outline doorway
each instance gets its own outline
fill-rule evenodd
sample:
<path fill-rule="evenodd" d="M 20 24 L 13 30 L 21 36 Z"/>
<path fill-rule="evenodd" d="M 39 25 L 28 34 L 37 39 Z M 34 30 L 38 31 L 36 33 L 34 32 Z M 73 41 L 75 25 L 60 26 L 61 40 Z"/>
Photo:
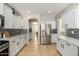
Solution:
<path fill-rule="evenodd" d="M 33 44 L 38 44 L 38 23 L 37 19 L 29 19 L 29 37 L 30 37 L 29 41 L 33 41 Z"/>
<path fill-rule="evenodd" d="M 32 37 L 33 35 L 32 39 L 33 39 L 35 44 L 38 44 L 38 22 L 33 22 L 32 25 Z"/>

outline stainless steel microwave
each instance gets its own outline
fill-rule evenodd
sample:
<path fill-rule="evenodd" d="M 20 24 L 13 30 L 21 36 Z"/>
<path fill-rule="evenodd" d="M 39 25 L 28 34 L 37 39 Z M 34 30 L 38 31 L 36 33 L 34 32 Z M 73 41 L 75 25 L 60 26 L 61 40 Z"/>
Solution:
<path fill-rule="evenodd" d="M 66 29 L 66 36 L 73 37 L 74 38 L 78 38 L 79 40 L 79 28 L 74 28 L 76 29 Z"/>

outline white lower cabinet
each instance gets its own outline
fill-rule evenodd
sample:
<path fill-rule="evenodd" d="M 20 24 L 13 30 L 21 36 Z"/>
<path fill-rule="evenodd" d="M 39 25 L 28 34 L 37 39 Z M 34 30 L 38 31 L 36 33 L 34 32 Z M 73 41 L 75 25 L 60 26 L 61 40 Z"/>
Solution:
<path fill-rule="evenodd" d="M 57 39 L 57 50 L 61 53 L 62 53 L 61 50 L 61 44 L 60 39 Z"/>
<path fill-rule="evenodd" d="M 78 47 L 64 40 L 59 38 L 57 41 L 57 49 L 60 53 L 61 55 L 66 56 L 78 56 Z"/>
<path fill-rule="evenodd" d="M 27 42 L 26 42 L 24 38 L 26 37 L 23 35 L 27 35 L 25 34 L 17 36 L 13 37 L 8 39 L 10 39 L 10 42 L 9 46 L 10 46 L 9 50 L 10 56 L 15 56 L 24 46 Z M 27 40 L 27 39 L 26 38 L 26 40 Z"/>
<path fill-rule="evenodd" d="M 70 43 L 66 42 L 65 41 L 64 47 L 64 51 L 63 55 L 66 56 L 78 56 L 78 47 L 75 46 Z"/>
<path fill-rule="evenodd" d="M 9 49 L 10 56 L 12 56 L 16 55 L 17 51 L 17 40 L 16 42 L 15 37 L 9 39 L 11 40 L 9 46 L 11 47 L 9 48 L 10 50 Z M 16 48 L 16 49 L 15 50 L 15 48 Z"/>
<path fill-rule="evenodd" d="M 52 43 L 56 42 L 57 40 L 57 34 L 51 34 L 52 39 Z"/>
<path fill-rule="evenodd" d="M 27 36 L 25 34 L 23 38 L 24 38 L 24 45 L 27 44 Z"/>

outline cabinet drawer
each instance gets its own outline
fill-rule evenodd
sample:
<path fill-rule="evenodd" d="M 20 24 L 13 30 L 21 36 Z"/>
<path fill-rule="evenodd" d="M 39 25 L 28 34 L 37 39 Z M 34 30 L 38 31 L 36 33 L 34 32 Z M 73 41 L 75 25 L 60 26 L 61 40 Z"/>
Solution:
<path fill-rule="evenodd" d="M 64 51 L 63 55 L 68 56 L 78 56 L 78 47 L 68 42 L 65 42 L 64 47 Z"/>

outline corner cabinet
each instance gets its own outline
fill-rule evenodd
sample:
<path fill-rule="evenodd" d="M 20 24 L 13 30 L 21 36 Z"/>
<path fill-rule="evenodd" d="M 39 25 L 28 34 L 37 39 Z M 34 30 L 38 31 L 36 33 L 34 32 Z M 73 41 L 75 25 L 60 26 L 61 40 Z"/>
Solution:
<path fill-rule="evenodd" d="M 61 55 L 66 56 L 78 56 L 79 55 L 78 51 L 78 47 L 64 40 L 60 38 L 57 40 L 57 49 L 60 53 Z"/>

